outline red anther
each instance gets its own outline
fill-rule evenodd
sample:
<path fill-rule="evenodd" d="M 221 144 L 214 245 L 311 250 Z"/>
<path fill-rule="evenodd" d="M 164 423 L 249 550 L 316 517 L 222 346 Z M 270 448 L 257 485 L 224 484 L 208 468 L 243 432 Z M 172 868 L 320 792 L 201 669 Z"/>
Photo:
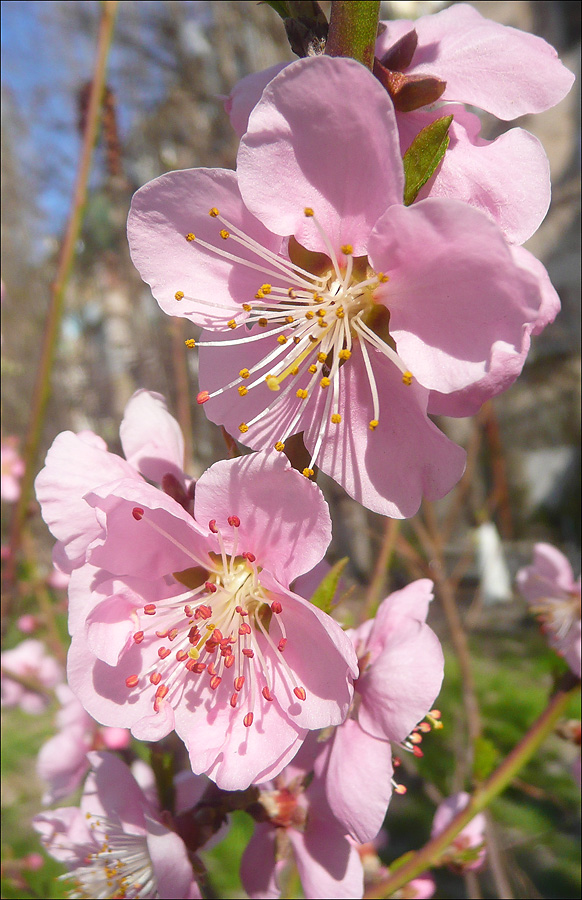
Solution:
<path fill-rule="evenodd" d="M 249 624 L 245 622 L 244 622 L 239 626 L 238 631 L 239 635 L 247 634 L 251 634 L 251 628 Z"/>
<path fill-rule="evenodd" d="M 409 739 L 413 744 L 420 744 L 422 741 L 422 735 L 419 734 L 415 732 L 414 732 L 410 734 Z"/>
<path fill-rule="evenodd" d="M 207 670 L 210 675 L 213 676 L 217 673 L 216 672 L 213 662 L 207 665 Z"/>
<path fill-rule="evenodd" d="M 242 554 L 243 558 L 247 559 L 250 563 L 254 563 L 256 560 L 256 556 L 252 553 L 248 551 L 247 551 Z"/>
<path fill-rule="evenodd" d="M 254 658 L 254 650 L 245 648 L 242 651 L 243 655 L 248 658 Z"/>
<path fill-rule="evenodd" d="M 159 630 L 155 632 L 157 637 L 161 639 L 167 638 L 168 633 L 167 629 L 163 631 Z"/>
<path fill-rule="evenodd" d="M 237 692 L 241 690 L 244 684 L 245 680 L 245 676 L 237 676 L 234 680 L 234 687 Z"/>
<path fill-rule="evenodd" d="M 128 688 L 132 688 L 136 686 L 137 686 L 139 680 L 139 676 L 134 674 L 126 678 L 126 685 Z"/>
<path fill-rule="evenodd" d="M 213 519 L 209 521 L 209 526 L 208 524 L 209 529 L 212 533 L 217 534 L 218 530 L 215 519 Z"/>
<path fill-rule="evenodd" d="M 287 643 L 287 639 L 286 638 L 282 638 L 279 642 L 278 644 L 278 648 L 280 652 L 283 652 L 285 648 Z"/>
<path fill-rule="evenodd" d="M 178 634 L 178 629 L 173 628 L 175 629 L 170 630 L 168 634 L 168 639 L 171 641 L 175 640 Z"/>
<path fill-rule="evenodd" d="M 413 755 L 418 758 L 422 758 L 424 756 L 423 752 L 419 746 L 415 745 L 412 750 Z"/>
<path fill-rule="evenodd" d="M 306 692 L 304 688 L 302 687 L 294 687 L 293 691 L 296 697 L 301 700 L 304 701 L 306 700 Z"/>
<path fill-rule="evenodd" d="M 144 509 L 138 507 L 134 507 L 132 511 L 132 515 L 134 519 L 138 521 L 141 520 L 144 514 Z"/>
<path fill-rule="evenodd" d="M 431 730 L 431 725 L 427 722 L 423 722 L 418 725 L 419 730 L 423 733 L 425 734 L 430 732 Z"/>
<path fill-rule="evenodd" d="M 220 684 L 222 680 L 221 676 L 215 675 L 211 677 L 210 683 L 210 687 L 212 690 L 216 690 Z"/>
<path fill-rule="evenodd" d="M 215 652 L 218 646 L 217 642 L 211 639 L 208 639 L 205 643 L 205 648 L 207 652 L 211 654 Z"/>
<path fill-rule="evenodd" d="M 254 716 L 252 712 L 250 712 L 243 718 L 243 723 L 245 727 L 249 727 L 251 726 L 253 722 Z"/>
<path fill-rule="evenodd" d="M 192 671 L 198 674 L 202 673 L 205 669 L 206 668 L 206 664 L 201 662 L 196 662 L 192 668 Z"/>
<path fill-rule="evenodd" d="M 221 643 L 224 639 L 224 637 L 220 629 L 216 628 L 213 632 L 212 637 L 217 643 Z"/>
<path fill-rule="evenodd" d="M 240 525 L 240 518 L 236 515 L 232 515 L 227 518 L 228 524 L 232 527 L 239 527 Z"/>
<path fill-rule="evenodd" d="M 155 695 L 156 699 L 163 699 L 169 692 L 169 686 L 162 684 L 157 688 Z"/>
<path fill-rule="evenodd" d="M 231 668 L 235 661 L 235 659 L 234 655 L 230 655 L 230 656 L 225 657 L 224 662 L 225 667 L 227 668 Z"/>
<path fill-rule="evenodd" d="M 229 658 L 233 656 L 233 651 L 230 643 L 221 642 L 220 649 L 221 656 L 225 658 Z"/>
<path fill-rule="evenodd" d="M 394 793 L 395 793 L 402 796 L 406 794 L 407 792 L 407 788 L 403 785 L 399 784 L 394 787 Z"/>
<path fill-rule="evenodd" d="M 245 616 L 249 615 L 248 611 L 245 610 L 239 605 L 235 607 L 235 611 L 240 615 L 244 617 Z"/>
<path fill-rule="evenodd" d="M 195 620 L 200 618 L 205 619 L 209 619 L 212 615 L 212 608 L 206 605 L 201 605 L 196 609 L 195 614 Z"/>
<path fill-rule="evenodd" d="M 273 613 L 278 614 L 282 612 L 282 604 L 278 601 L 273 601 L 271 604 L 271 609 Z"/>
<path fill-rule="evenodd" d="M 233 692 L 230 699 L 230 703 L 231 707 L 235 708 L 238 700 L 238 694 L 234 693 Z"/>
<path fill-rule="evenodd" d="M 184 605 L 184 611 L 185 615 L 189 618 L 193 617 L 193 612 L 192 608 L 188 605 Z"/>
<path fill-rule="evenodd" d="M 393 767 L 396 768 L 400 766 L 401 764 L 401 760 L 400 758 L 395 756 L 394 758 L 393 756 Z"/>
<path fill-rule="evenodd" d="M 429 714 L 432 718 L 437 719 L 437 720 L 441 718 L 441 711 L 437 709 L 434 709 L 429 712 Z"/>
<path fill-rule="evenodd" d="M 160 647 L 158 650 L 158 655 L 160 659 L 164 659 L 168 656 L 169 656 L 171 652 L 169 648 L 164 647 Z"/>
<path fill-rule="evenodd" d="M 188 639 L 191 644 L 195 644 L 199 639 L 201 635 L 199 630 L 197 626 L 192 626 L 188 634 Z"/>
<path fill-rule="evenodd" d="M 149 615 L 155 615 L 156 611 L 156 605 L 152 603 L 144 605 L 144 614 Z"/>
<path fill-rule="evenodd" d="M 161 679 L 161 674 L 157 672 L 153 672 L 149 677 L 150 682 L 154 685 L 158 685 L 160 683 Z"/>
<path fill-rule="evenodd" d="M 205 390 L 204 391 L 200 391 L 197 396 L 197 402 L 198 404 L 202 404 L 208 401 L 209 397 L 209 392 Z"/>
<path fill-rule="evenodd" d="M 268 687 L 266 685 L 262 690 L 262 694 L 266 701 L 273 701 L 273 698 Z"/>
<path fill-rule="evenodd" d="M 210 582 L 206 582 L 205 585 L 206 590 L 210 593 L 214 593 L 218 590 L 216 584 Z"/>
<path fill-rule="evenodd" d="M 144 631 L 139 631 L 134 634 L 133 638 L 135 643 L 139 643 L 138 644 L 142 642 L 144 638 Z"/>
<path fill-rule="evenodd" d="M 176 657 L 177 661 L 181 662 L 188 658 L 188 656 L 187 652 L 183 650 L 180 650 L 176 652 Z"/>

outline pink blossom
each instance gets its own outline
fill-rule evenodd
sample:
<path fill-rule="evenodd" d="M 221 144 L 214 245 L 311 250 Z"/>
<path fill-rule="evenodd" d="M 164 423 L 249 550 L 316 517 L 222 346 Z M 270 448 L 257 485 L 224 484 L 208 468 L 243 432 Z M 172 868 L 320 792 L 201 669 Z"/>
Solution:
<path fill-rule="evenodd" d="M 4 651 L 0 654 L 2 673 L 1 702 L 3 706 L 11 707 L 18 706 L 26 712 L 32 714 L 38 714 L 44 711 L 50 703 L 50 693 L 63 679 L 63 673 L 59 663 L 47 652 L 43 643 L 34 639 L 27 639 L 12 649 Z"/>
<path fill-rule="evenodd" d="M 45 812 L 34 817 L 33 825 L 48 853 L 68 867 L 69 873 L 64 878 L 72 883 L 75 896 L 83 897 L 172 898 L 200 898 L 201 894 L 193 875 L 186 848 L 180 837 L 163 824 L 158 812 L 139 787 L 127 766 L 112 754 L 92 752 L 88 757 L 93 769 L 86 782 L 80 808 L 68 807 Z"/>
<path fill-rule="evenodd" d="M 576 677 L 581 678 L 581 578 L 575 581 L 570 563 L 564 555 L 550 544 L 539 543 L 534 546 L 534 557 L 533 564 L 520 570 L 517 575 L 517 585 L 520 591 L 541 623 L 543 631 L 551 647 L 563 657 Z"/>
<path fill-rule="evenodd" d="M 24 474 L 25 470 L 25 465 L 18 452 L 18 439 L 13 436 L 2 439 L 0 451 L 1 457 L 1 470 L 0 491 L 2 500 L 11 503 L 16 502 L 20 495 L 20 480 Z"/>
<path fill-rule="evenodd" d="M 37 759 L 37 772 L 48 788 L 42 799 L 43 804 L 50 804 L 70 794 L 79 786 L 89 767 L 88 752 L 105 747 L 110 750 L 123 749 L 129 745 L 130 735 L 126 729 L 112 729 L 102 728 L 91 718 L 66 683 L 57 686 L 56 693 L 61 705 L 57 718 L 58 732 L 41 747 Z"/>
<path fill-rule="evenodd" d="M 483 866 L 486 856 L 485 840 L 486 820 L 484 814 L 478 813 L 473 818 L 455 837 L 443 856 L 440 860 L 456 871 L 461 872 L 479 869 Z M 467 805 L 470 800 L 470 795 L 465 792 L 458 792 L 445 800 L 438 806 L 433 821 L 431 837 L 435 837 L 443 832 L 450 823 Z"/>
<path fill-rule="evenodd" d="M 362 844 L 373 840 L 381 828 L 392 793 L 392 751 L 390 741 L 402 744 L 420 756 L 421 730 L 431 730 L 427 722 L 420 731 L 416 726 L 427 714 L 439 692 L 443 676 L 443 654 L 437 637 L 425 622 L 432 593 L 432 581 L 422 579 L 391 595 L 382 603 L 374 620 L 367 621 L 350 634 L 359 659 L 360 676 L 355 683 L 355 700 L 350 715 L 324 746 L 315 764 L 315 773 L 324 780 L 330 808 L 349 834 Z"/>
<path fill-rule="evenodd" d="M 17 621 L 17 628 L 25 634 L 32 634 L 37 628 L 39 623 L 37 619 L 34 615 L 30 614 L 26 614 L 19 617 Z"/>
<path fill-rule="evenodd" d="M 68 518 L 86 505 L 93 518 L 82 513 L 83 534 L 78 527 L 74 540 L 88 562 L 73 572 L 69 592 L 69 625 L 73 638 L 68 663 L 69 684 L 87 711 L 103 725 L 129 728 L 138 739 L 157 740 L 175 729 L 188 747 L 193 771 L 206 773 L 225 789 L 239 789 L 277 774 L 298 749 L 309 730 L 337 724 L 345 718 L 352 696 L 352 677 L 357 674 L 356 658 L 349 640 L 336 622 L 288 589 L 289 582 L 314 566 L 324 554 L 331 536 L 330 514 L 319 488 L 291 468 L 282 454 L 256 454 L 215 464 L 197 482 L 194 515 L 171 496 L 146 483 L 136 474 L 87 490 L 85 443 L 60 435 L 49 452 L 46 469 L 39 475 L 42 510 L 56 536 L 67 537 Z M 57 489 L 64 465 L 58 452 L 65 440 L 71 445 L 61 503 Z M 49 496 L 49 516 L 45 515 L 45 496 Z M 79 483 L 80 498 L 74 493 L 73 484 Z"/>
<path fill-rule="evenodd" d="M 262 784 L 256 816 L 258 821 L 253 835 L 243 854 L 240 873 L 243 886 L 252 900 L 269 900 L 281 895 L 281 877 L 292 851 L 305 896 L 314 900 L 332 898 L 361 898 L 363 894 L 363 867 L 357 848 L 331 813 L 317 777 L 307 786 L 318 744 L 310 737 L 294 761 L 274 781 Z"/>
<path fill-rule="evenodd" d="M 199 401 L 212 419 L 256 449 L 272 446 L 280 450 L 289 436 L 301 431 L 312 459 L 303 474 L 310 475 L 316 464 L 368 508 L 395 517 L 414 515 L 423 495 L 431 499 L 443 496 L 462 475 L 465 454 L 441 434 L 425 414 L 431 390 L 447 395 L 482 383 L 492 368 L 520 367 L 525 330 L 537 323 L 542 299 L 538 279 L 514 260 L 501 232 L 479 211 L 451 199 L 430 198 L 407 208 L 402 205 L 403 174 L 394 109 L 386 92 L 364 67 L 351 60 L 320 57 L 294 62 L 271 81 L 254 111 L 239 150 L 236 174 L 223 170 L 191 170 L 169 173 L 143 187 L 134 197 L 128 230 L 133 259 L 163 309 L 210 329 L 201 336 Z"/>

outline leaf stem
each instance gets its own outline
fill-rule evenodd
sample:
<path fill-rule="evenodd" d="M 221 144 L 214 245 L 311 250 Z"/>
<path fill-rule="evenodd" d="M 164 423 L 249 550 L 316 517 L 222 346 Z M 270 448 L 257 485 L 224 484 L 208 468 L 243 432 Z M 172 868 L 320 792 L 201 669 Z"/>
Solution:
<path fill-rule="evenodd" d="M 352 57 L 371 70 L 373 69 L 375 43 L 377 34 L 380 8 L 380 0 L 359 0 L 355 2 L 351 0 L 333 0 L 331 7 L 331 13 L 330 24 L 325 53 L 331 56 Z"/>

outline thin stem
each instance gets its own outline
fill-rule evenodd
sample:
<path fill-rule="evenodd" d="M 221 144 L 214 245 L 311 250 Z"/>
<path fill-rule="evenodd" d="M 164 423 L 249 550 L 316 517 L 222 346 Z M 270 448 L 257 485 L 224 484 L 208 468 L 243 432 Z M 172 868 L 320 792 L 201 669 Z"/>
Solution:
<path fill-rule="evenodd" d="M 547 736 L 553 731 L 558 720 L 563 715 L 575 693 L 580 690 L 580 682 L 572 686 L 572 676 L 568 674 L 563 685 L 550 700 L 545 710 L 521 741 L 515 747 L 500 766 L 482 786 L 475 791 L 468 804 L 449 824 L 447 828 L 401 865 L 393 874 L 367 891 L 364 896 L 367 900 L 389 897 L 422 872 L 435 863 L 463 828 L 473 819 L 475 815 L 485 809 L 507 786 L 538 749 Z"/>
<path fill-rule="evenodd" d="M 374 570 L 367 593 L 363 620 L 374 617 L 378 606 L 387 588 L 387 575 L 399 531 L 400 521 L 395 519 L 387 518 L 384 524 L 384 530 L 382 541 Z"/>
<path fill-rule="evenodd" d="M 373 66 L 375 42 L 377 35 L 380 7 L 380 0 L 359 0 L 355 2 L 351 0 L 332 0 L 330 24 L 325 53 L 330 56 L 351 57 L 357 60 L 371 70 Z"/>
<path fill-rule="evenodd" d="M 83 217 L 92 158 L 97 135 L 105 83 L 107 61 L 112 39 L 118 0 L 105 0 L 101 6 L 102 12 L 98 38 L 97 50 L 82 146 L 70 214 L 59 258 L 57 272 L 51 288 L 50 300 L 30 407 L 30 412 L 23 454 L 26 468 L 21 484 L 21 494 L 14 510 L 11 526 L 10 553 L 6 568 L 7 581 L 13 580 L 21 539 L 22 529 L 27 515 L 36 469 L 36 462 L 47 406 L 51 391 L 51 371 L 55 356 L 64 304 L 65 290 L 73 262 Z M 8 592 L 3 595 L 3 622 L 7 613 Z"/>
<path fill-rule="evenodd" d="M 186 351 L 184 339 L 184 319 L 173 316 L 170 320 L 172 347 L 172 361 L 177 397 L 177 415 L 184 438 L 185 450 L 185 468 L 192 464 L 193 453 L 193 433 L 189 385 Z"/>

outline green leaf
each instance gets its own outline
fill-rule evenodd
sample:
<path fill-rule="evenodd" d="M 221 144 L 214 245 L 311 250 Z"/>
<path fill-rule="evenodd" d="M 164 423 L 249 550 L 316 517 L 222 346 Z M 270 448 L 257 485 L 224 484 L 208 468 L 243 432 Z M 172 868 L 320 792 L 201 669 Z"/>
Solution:
<path fill-rule="evenodd" d="M 328 614 L 332 607 L 339 580 L 349 560 L 349 557 L 344 557 L 336 563 L 322 580 L 312 596 L 310 602 Z"/>
<path fill-rule="evenodd" d="M 488 739 L 480 736 L 475 743 L 473 772 L 475 779 L 479 782 L 485 781 L 493 771 L 497 764 L 499 759 L 499 751 L 495 745 Z"/>
<path fill-rule="evenodd" d="M 449 145 L 449 138 L 448 131 L 454 116 L 449 115 L 441 117 L 422 129 L 404 155 L 403 160 L 405 178 L 404 203 L 407 207 L 414 201 L 423 185 L 428 181 L 442 159 Z"/>
<path fill-rule="evenodd" d="M 290 14 L 287 2 L 284 2 L 284 0 L 264 0 L 264 2 L 275 10 L 279 15 L 282 19 L 288 18 Z"/>

